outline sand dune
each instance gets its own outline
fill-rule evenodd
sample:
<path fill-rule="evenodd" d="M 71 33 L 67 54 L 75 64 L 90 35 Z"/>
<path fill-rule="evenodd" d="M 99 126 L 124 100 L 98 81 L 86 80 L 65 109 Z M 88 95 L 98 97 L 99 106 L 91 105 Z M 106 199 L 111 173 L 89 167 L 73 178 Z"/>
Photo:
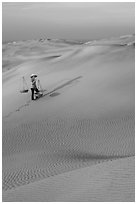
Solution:
<path fill-rule="evenodd" d="M 134 48 L 134 36 L 130 35 L 117 38 L 105 39 L 98 41 L 86 42 L 72 42 L 56 39 L 52 40 L 28 41 L 12 43 L 3 45 L 3 133 L 2 137 L 3 147 L 3 201 L 94 201 L 134 201 L 134 91 L 134 56 L 135 52 Z M 44 90 L 44 96 L 38 100 L 34 101 L 30 101 L 30 91 L 26 94 L 20 94 L 20 87 L 21 77 L 25 76 L 28 86 L 30 86 L 30 74 L 37 73 Z"/>
<path fill-rule="evenodd" d="M 118 120 L 100 121 L 82 120 L 78 119 L 62 120 L 55 120 L 52 122 L 49 120 L 41 121 L 33 123 L 22 124 L 13 129 L 6 129 L 3 133 L 3 154 L 4 158 L 3 167 L 3 186 L 4 190 L 19 186 L 37 180 L 71 170 L 77 168 L 113 159 L 126 157 L 134 155 L 134 126 L 133 117 L 126 117 Z"/>
<path fill-rule="evenodd" d="M 124 202 L 125 200 L 128 202 L 134 202 L 134 157 L 129 158 L 119 159 L 114 161 L 106 162 L 96 165 L 79 169 L 62 174 L 23 186 L 14 189 L 3 193 L 3 200 L 8 202 L 8 201 L 12 202 L 16 201 L 21 202 L 36 202 L 40 201 L 55 202 L 80 202 L 78 201 L 85 202 Z"/>

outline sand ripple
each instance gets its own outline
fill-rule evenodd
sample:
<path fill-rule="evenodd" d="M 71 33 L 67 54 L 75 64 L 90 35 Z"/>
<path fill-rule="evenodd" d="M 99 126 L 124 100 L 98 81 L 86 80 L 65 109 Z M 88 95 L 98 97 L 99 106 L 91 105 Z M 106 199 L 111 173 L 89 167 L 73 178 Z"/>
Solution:
<path fill-rule="evenodd" d="M 6 129 L 3 128 L 3 190 L 8 190 L 20 186 L 45 178 L 83 167 L 106 161 L 126 157 L 134 156 L 134 115 L 129 115 L 118 119 L 104 120 L 78 119 L 79 118 L 69 119 L 43 120 L 19 125 L 17 127 Z"/>

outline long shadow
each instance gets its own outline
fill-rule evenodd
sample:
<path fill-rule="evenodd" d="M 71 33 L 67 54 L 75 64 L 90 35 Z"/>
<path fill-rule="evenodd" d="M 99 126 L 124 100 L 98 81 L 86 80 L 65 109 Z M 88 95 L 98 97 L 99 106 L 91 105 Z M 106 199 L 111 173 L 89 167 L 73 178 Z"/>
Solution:
<path fill-rule="evenodd" d="M 42 60 L 40 59 L 44 60 L 51 60 L 52 59 L 61 57 L 61 55 L 55 55 L 53 56 L 43 57 L 39 59 Z"/>
<path fill-rule="evenodd" d="M 47 92 L 44 94 L 42 94 L 44 95 L 40 98 L 36 100 L 39 100 L 45 96 L 49 95 L 56 91 L 57 90 L 58 90 L 68 85 L 81 78 L 83 77 L 81 76 L 74 78 L 71 80 L 70 80 L 67 82 L 59 86 L 48 92 Z M 23 105 L 19 107 L 15 110 L 4 116 L 3 117 L 3 118 L 7 118 L 14 113 L 19 111 L 23 108 L 29 105 L 31 101 L 30 99 L 29 101 L 28 101 Z M 55 94 L 58 95 L 60 94 Z"/>
<path fill-rule="evenodd" d="M 48 92 L 44 94 L 43 94 L 42 98 L 43 97 L 52 93 L 68 85 L 69 85 L 75 81 L 83 77 L 81 76 L 74 78 L 71 80 L 70 80 L 67 82 L 59 86 Z"/>

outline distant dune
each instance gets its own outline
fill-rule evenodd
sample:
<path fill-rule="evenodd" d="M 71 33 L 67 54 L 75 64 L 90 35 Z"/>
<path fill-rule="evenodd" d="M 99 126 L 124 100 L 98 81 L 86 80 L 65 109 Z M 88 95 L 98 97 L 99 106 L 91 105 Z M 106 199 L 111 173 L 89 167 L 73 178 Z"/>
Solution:
<path fill-rule="evenodd" d="M 134 100 L 135 92 L 135 35 L 128 35 L 117 38 L 104 39 L 85 42 L 54 39 L 44 39 L 13 42 L 3 44 L 3 74 L 2 78 L 3 82 L 3 91 L 2 95 L 3 105 L 3 132 L 2 136 L 3 150 L 3 201 L 14 202 L 31 202 L 43 201 L 48 202 L 65 201 L 84 202 L 89 201 L 94 202 L 131 202 L 135 201 L 134 174 L 135 139 L 134 128 L 135 118 L 134 114 L 135 108 Z M 30 74 L 36 73 L 44 91 L 44 96 L 36 101 L 31 101 L 31 93 L 21 94 L 20 89 L 22 85 L 22 76 L 25 77 L 27 84 L 30 90 Z"/>

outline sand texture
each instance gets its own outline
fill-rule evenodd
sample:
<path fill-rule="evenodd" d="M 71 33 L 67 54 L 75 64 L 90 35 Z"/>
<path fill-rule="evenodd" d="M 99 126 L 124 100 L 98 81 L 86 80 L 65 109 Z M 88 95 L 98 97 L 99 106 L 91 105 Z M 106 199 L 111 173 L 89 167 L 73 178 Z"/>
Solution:
<path fill-rule="evenodd" d="M 3 74 L 2 78 L 3 82 L 3 131 L 2 135 L 3 165 L 2 169 L 3 171 L 3 201 L 14 202 L 35 202 L 39 201 L 52 202 L 67 202 L 71 201 L 78 202 L 109 202 L 130 202 L 135 200 L 135 177 L 134 173 L 135 139 L 134 93 L 135 81 L 135 43 L 134 34 L 117 38 L 104 39 L 96 41 L 81 42 L 60 40 L 56 39 L 50 40 L 32 40 L 3 44 Z M 35 101 L 31 101 L 31 92 L 21 94 L 20 89 L 22 85 L 21 76 L 25 77 L 27 84 L 30 90 L 30 74 L 36 73 L 41 83 L 44 93 L 43 97 Z"/>

